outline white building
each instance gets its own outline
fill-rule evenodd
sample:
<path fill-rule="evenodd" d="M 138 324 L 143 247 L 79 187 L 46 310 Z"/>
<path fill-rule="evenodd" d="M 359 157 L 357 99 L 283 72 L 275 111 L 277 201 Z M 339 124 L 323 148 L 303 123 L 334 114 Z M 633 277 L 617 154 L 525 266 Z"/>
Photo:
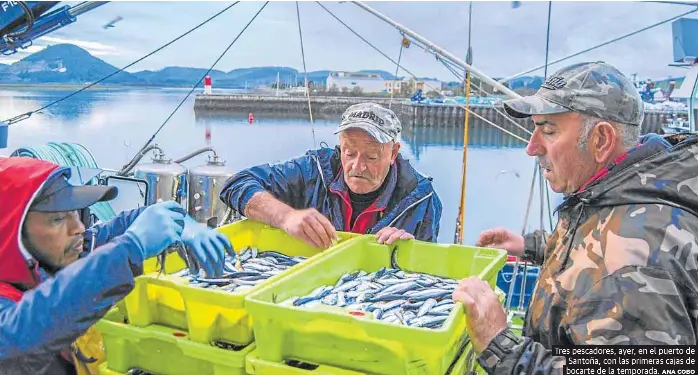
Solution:
<path fill-rule="evenodd" d="M 386 80 L 384 81 L 385 85 L 385 88 L 386 92 L 391 93 L 395 93 L 400 94 L 403 82 L 404 81 L 398 80 Z"/>
<path fill-rule="evenodd" d="M 329 91 L 334 87 L 341 92 L 344 88 L 350 92 L 357 87 L 360 88 L 363 93 L 372 93 L 383 92 L 386 90 L 385 81 L 379 74 L 344 72 L 331 72 L 327 79 L 326 89 Z"/>
<path fill-rule="evenodd" d="M 442 85 L 441 81 L 435 80 L 415 80 L 414 77 L 404 78 L 402 85 L 408 87 L 411 92 L 415 92 L 421 89 L 425 94 L 430 91 L 434 91 L 441 92 Z"/>

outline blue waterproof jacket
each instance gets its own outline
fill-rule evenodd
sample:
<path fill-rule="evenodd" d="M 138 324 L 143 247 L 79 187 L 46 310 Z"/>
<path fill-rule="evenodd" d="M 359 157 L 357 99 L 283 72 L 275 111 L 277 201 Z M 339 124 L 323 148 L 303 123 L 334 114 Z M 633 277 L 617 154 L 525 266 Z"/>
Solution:
<path fill-rule="evenodd" d="M 29 206 L 35 194 L 48 179 L 56 176 L 65 169 L 50 163 L 28 158 L 0 158 L 0 253 L 0 374 L 30 375 L 52 374 L 73 374 L 74 369 L 61 353 L 100 319 L 117 302 L 123 298 L 134 288 L 136 276 L 142 273 L 143 255 L 129 237 L 122 235 L 144 208 L 123 213 L 106 223 L 96 225 L 85 232 L 85 250 L 80 259 L 51 276 L 26 252 L 20 238 L 21 228 Z"/>
<path fill-rule="evenodd" d="M 347 231 L 343 201 L 347 200 L 348 189 L 341 172 L 340 151 L 338 147 L 310 150 L 304 155 L 275 165 L 265 164 L 252 167 L 237 173 L 228 180 L 221 192 L 220 197 L 228 206 L 244 215 L 247 202 L 255 193 L 266 190 L 283 202 L 296 209 L 314 208 L 327 217 L 338 231 Z M 419 240 L 436 242 L 442 213 L 442 204 L 431 183 L 432 179 L 418 172 L 399 154 L 388 176 L 386 187 L 374 205 L 382 209 L 374 226 L 365 232 L 374 234 L 384 227 L 397 227 L 411 233 Z"/>

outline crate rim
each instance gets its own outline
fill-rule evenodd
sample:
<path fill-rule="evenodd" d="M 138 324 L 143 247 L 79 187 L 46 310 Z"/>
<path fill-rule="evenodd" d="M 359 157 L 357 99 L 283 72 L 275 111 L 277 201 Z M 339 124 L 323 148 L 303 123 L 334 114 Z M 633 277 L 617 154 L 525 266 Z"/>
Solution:
<path fill-rule="evenodd" d="M 367 328 L 374 327 L 381 330 L 402 330 L 406 329 L 415 330 L 414 333 L 420 335 L 428 335 L 432 337 L 442 337 L 449 340 L 452 335 L 451 331 L 454 327 L 456 319 L 465 318 L 465 311 L 461 303 L 455 302 L 455 306 L 439 329 L 398 325 L 378 320 L 350 315 L 349 313 L 341 314 L 340 309 L 327 311 L 320 310 L 304 309 L 294 306 L 289 306 L 257 299 L 261 295 L 278 286 L 284 280 L 275 280 L 249 293 L 245 299 L 245 305 L 250 306 L 257 305 L 282 309 L 279 312 L 295 312 L 302 311 L 315 319 L 319 319 L 346 322 L 361 324 L 367 324 Z M 411 239 L 409 240 L 397 240 L 401 242 L 421 242 L 444 248 L 453 247 L 469 248 L 496 252 L 498 256 L 494 257 L 493 261 L 478 274 L 488 275 L 496 265 L 501 263 L 500 270 L 506 262 L 506 251 L 500 249 L 443 243 L 435 243 Z M 357 242 L 375 244 L 390 247 L 394 246 L 397 242 L 390 245 L 378 243 L 375 236 L 365 235 L 351 239 Z M 338 249 L 305 268 L 304 273 L 310 267 L 316 267 L 324 260 L 332 256 L 337 256 L 342 252 Z M 285 279 L 299 276 L 297 273 L 285 275 Z M 488 276 L 496 277 L 496 274 Z M 251 317 L 254 314 L 250 310 Z"/>

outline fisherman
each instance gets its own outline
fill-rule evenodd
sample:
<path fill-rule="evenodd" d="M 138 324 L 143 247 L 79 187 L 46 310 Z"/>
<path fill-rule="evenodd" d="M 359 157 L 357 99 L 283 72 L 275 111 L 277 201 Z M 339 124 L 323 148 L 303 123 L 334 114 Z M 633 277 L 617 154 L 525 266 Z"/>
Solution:
<path fill-rule="evenodd" d="M 48 162 L 24 157 L 0 158 L 0 374 L 86 374 L 80 353 L 75 351 L 75 341 L 89 330 L 111 308 L 134 288 L 134 278 L 142 273 L 144 260 L 154 257 L 173 244 L 183 242 L 188 251 L 187 256 L 194 256 L 208 272 L 222 273 L 224 251 L 232 252 L 232 247 L 226 238 L 217 232 L 196 226 L 176 202 L 163 202 L 122 213 L 108 222 L 96 225 L 86 230 L 77 212 L 97 202 L 109 201 L 117 196 L 116 187 L 98 186 L 77 186 L 70 184 L 71 169 Z"/>
<path fill-rule="evenodd" d="M 399 239 L 415 239 L 433 242 L 437 240 L 442 209 L 441 203 L 431 184 L 432 178 L 421 175 L 399 154 L 400 144 L 401 124 L 394 112 L 375 103 L 361 103 L 349 107 L 344 113 L 335 134 L 339 134 L 339 145 L 334 148 L 326 147 L 308 151 L 305 155 L 282 163 L 258 165 L 237 173 L 228 180 L 220 195 L 224 203 L 246 217 L 282 229 L 289 234 L 319 248 L 329 248 L 338 231 L 376 235 L 378 242 L 390 244 Z"/>
<path fill-rule="evenodd" d="M 477 245 L 505 249 L 509 253 L 542 267 L 527 313 L 522 337 L 517 337 L 508 327 L 504 309 L 492 289 L 483 282 L 472 278 L 463 280 L 452 297 L 464 304 L 468 320 L 468 333 L 479 356 L 478 362 L 490 374 L 562 374 L 566 358 L 551 351 L 557 345 L 696 345 L 698 332 L 698 188 L 696 181 L 698 142 L 696 135 L 679 135 L 663 138 L 655 134 L 640 135 L 644 114 L 643 103 L 631 81 L 614 67 L 601 61 L 568 66 L 553 74 L 533 96 L 503 101 L 508 115 L 518 118 L 532 117 L 535 127 L 526 150 L 528 155 L 537 157 L 552 190 L 566 197 L 558 208 L 559 220 L 553 234 L 536 231 L 523 237 L 501 227 L 480 233 Z"/>

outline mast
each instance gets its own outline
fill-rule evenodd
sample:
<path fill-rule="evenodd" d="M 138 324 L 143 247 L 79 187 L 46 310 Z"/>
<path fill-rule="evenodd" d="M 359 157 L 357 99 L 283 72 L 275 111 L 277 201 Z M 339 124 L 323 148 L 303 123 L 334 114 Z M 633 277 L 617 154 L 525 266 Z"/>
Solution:
<path fill-rule="evenodd" d="M 467 155 L 469 139 L 469 118 L 471 74 L 466 69 L 464 87 L 465 91 L 464 136 L 464 142 L 462 159 L 461 184 L 461 190 L 460 203 L 458 217 L 458 221 L 456 225 L 456 244 L 463 244 L 463 240 L 465 229 L 465 216 L 466 194 Z M 467 64 L 472 65 L 472 48 L 471 44 L 472 8 L 473 3 L 470 0 L 469 5 L 468 36 L 468 48 L 466 58 Z"/>

